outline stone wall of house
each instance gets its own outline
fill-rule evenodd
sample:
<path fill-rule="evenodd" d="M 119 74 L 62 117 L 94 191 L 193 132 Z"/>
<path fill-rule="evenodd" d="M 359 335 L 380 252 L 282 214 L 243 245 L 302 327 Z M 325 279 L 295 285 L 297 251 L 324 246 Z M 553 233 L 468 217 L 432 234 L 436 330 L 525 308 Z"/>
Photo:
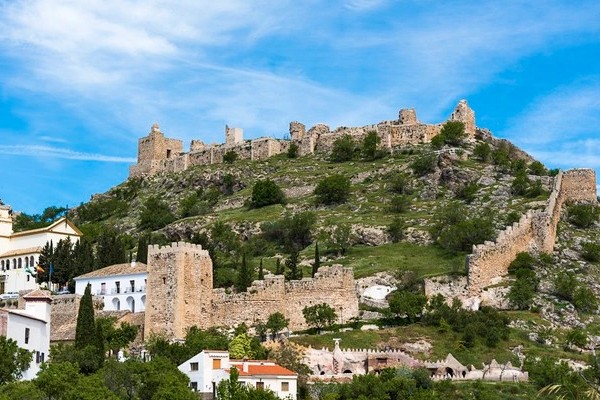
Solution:
<path fill-rule="evenodd" d="M 358 315 L 358 299 L 356 294 L 352 270 L 341 266 L 325 267 L 313 278 L 307 278 L 297 281 L 285 281 L 284 276 L 269 276 L 261 281 L 255 281 L 244 293 L 229 293 L 224 289 L 213 289 L 212 274 L 212 263 L 207 252 L 199 246 L 180 242 L 165 247 L 149 246 L 148 257 L 148 270 L 145 319 L 145 334 L 157 333 L 172 338 L 184 338 L 187 327 L 198 326 L 205 329 L 214 326 L 235 326 L 244 323 L 251 325 L 258 321 L 265 322 L 271 313 L 282 312 L 290 320 L 289 329 L 307 328 L 302 312 L 304 307 L 322 303 L 326 303 L 335 309 L 340 322 L 345 322 Z"/>
<path fill-rule="evenodd" d="M 376 131 L 381 140 L 381 148 L 389 148 L 414 144 L 427 143 L 440 132 L 441 124 L 432 125 L 419 123 L 414 109 L 401 109 L 397 120 L 379 122 L 381 123 L 359 127 L 340 127 L 332 131 L 326 124 L 317 124 L 307 131 L 305 125 L 295 121 L 290 123 L 289 132 L 291 140 L 264 138 L 247 141 L 243 141 L 243 132 L 241 128 L 225 127 L 225 143 L 216 145 L 208 145 L 199 140 L 191 140 L 190 153 L 184 153 L 182 142 L 176 139 L 165 138 L 158 125 L 154 124 L 148 136 L 139 139 L 137 164 L 130 166 L 129 178 L 166 172 L 178 172 L 197 165 L 206 165 L 222 163 L 224 154 L 228 151 L 236 151 L 239 159 L 260 160 L 285 152 L 293 141 L 299 146 L 299 155 L 304 156 L 316 152 L 326 153 L 331 151 L 334 141 L 346 134 L 351 136 L 356 143 L 360 142 L 369 131 Z M 449 120 L 457 120 L 465 123 L 465 129 L 470 136 L 475 136 L 475 115 L 465 101 L 461 100 L 453 112 Z"/>
<path fill-rule="evenodd" d="M 471 254 L 467 256 L 466 263 L 468 278 L 467 292 L 469 296 L 476 296 L 481 293 L 483 288 L 493 283 L 494 279 L 507 274 L 509 265 L 519 252 L 549 252 L 553 250 L 556 239 L 556 232 L 563 204 L 572 202 L 597 203 L 595 170 L 587 169 L 576 169 L 559 173 L 555 178 L 554 185 L 544 210 L 532 210 L 522 216 L 520 220 L 499 233 L 495 241 L 474 246 Z"/>

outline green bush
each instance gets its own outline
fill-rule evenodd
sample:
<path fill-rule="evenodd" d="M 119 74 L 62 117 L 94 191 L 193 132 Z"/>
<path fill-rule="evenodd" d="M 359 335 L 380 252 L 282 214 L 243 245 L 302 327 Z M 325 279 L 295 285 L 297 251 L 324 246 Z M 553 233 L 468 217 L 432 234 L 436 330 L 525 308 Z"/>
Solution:
<path fill-rule="evenodd" d="M 450 226 L 443 230 L 437 240 L 438 244 L 445 249 L 456 252 L 463 251 L 470 251 L 473 245 L 482 243 L 486 241 L 494 238 L 495 234 L 494 224 L 491 218 L 483 217 L 476 217 L 471 219 L 465 220 Z"/>
<path fill-rule="evenodd" d="M 516 255 L 515 259 L 511 262 L 508 268 L 508 273 L 515 273 L 520 270 L 525 269 L 533 270 L 536 263 L 536 259 L 530 253 L 526 252 L 521 252 Z"/>
<path fill-rule="evenodd" d="M 295 142 L 291 142 L 287 152 L 287 157 L 293 159 L 293 158 L 297 158 L 299 154 L 299 147 Z"/>
<path fill-rule="evenodd" d="M 343 175 L 335 174 L 321 180 L 317 185 L 314 192 L 317 198 L 317 203 L 326 205 L 335 204 L 340 204 L 345 202 L 349 199 L 351 184 L 349 179 Z"/>
<path fill-rule="evenodd" d="M 463 200 L 467 203 L 470 203 L 475 200 L 476 196 L 479 186 L 476 182 L 469 182 L 459 188 L 456 192 L 456 197 Z"/>
<path fill-rule="evenodd" d="M 175 217 L 168 207 L 167 203 L 156 197 L 149 197 L 144 204 L 140 217 L 139 227 L 143 230 L 156 230 L 162 228 L 175 220 Z"/>
<path fill-rule="evenodd" d="M 437 155 L 434 153 L 429 153 L 423 155 L 419 157 L 410 164 L 411 168 L 416 175 L 421 176 L 425 175 L 434 171 L 437 163 Z"/>
<path fill-rule="evenodd" d="M 390 191 L 394 193 L 401 194 L 411 194 L 412 190 L 410 184 L 410 177 L 408 174 L 401 172 L 397 172 L 392 175 L 389 180 L 390 182 Z"/>
<path fill-rule="evenodd" d="M 396 217 L 389 225 L 387 230 L 392 240 L 392 242 L 398 242 L 403 239 L 404 233 L 404 222 L 401 218 L 397 217 Z"/>
<path fill-rule="evenodd" d="M 481 142 L 476 145 L 473 151 L 473 156 L 483 162 L 488 162 L 491 160 L 492 152 L 490 145 L 486 142 Z"/>
<path fill-rule="evenodd" d="M 251 208 L 258 208 L 274 204 L 285 204 L 286 199 L 282 190 L 275 182 L 269 179 L 264 180 L 259 180 L 254 184 L 252 192 L 251 203 Z"/>
<path fill-rule="evenodd" d="M 588 287 L 582 284 L 575 291 L 573 295 L 573 304 L 579 311 L 586 312 L 593 312 L 597 310 L 598 306 L 598 302 L 597 298 L 592 290 Z"/>
<path fill-rule="evenodd" d="M 234 151 L 232 150 L 230 150 L 226 152 L 223 157 L 223 162 L 230 164 L 234 163 L 238 158 L 238 154 Z"/>
<path fill-rule="evenodd" d="M 378 150 L 379 145 L 381 140 L 376 131 L 369 131 L 363 140 L 362 145 L 362 153 L 363 157 L 367 160 L 373 160 L 381 157 L 384 154 Z"/>
<path fill-rule="evenodd" d="M 574 274 L 565 272 L 560 272 L 555 278 L 554 283 L 555 289 L 554 294 L 558 297 L 564 300 L 568 301 L 572 301 L 574 293 L 578 286 L 578 282 Z"/>
<path fill-rule="evenodd" d="M 440 132 L 440 134 L 433 138 L 431 143 L 433 148 L 439 148 L 446 144 L 454 146 L 459 146 L 462 142 L 466 135 L 464 129 L 464 123 L 459 121 L 447 121 L 443 126 Z"/>
<path fill-rule="evenodd" d="M 403 195 L 397 195 L 392 198 L 390 205 L 390 210 L 393 212 L 398 213 L 402 213 L 406 212 L 409 208 L 411 203 L 411 200 L 409 196 Z"/>
<path fill-rule="evenodd" d="M 598 221 L 600 214 L 600 207 L 594 205 L 588 204 L 576 204 L 568 207 L 568 220 L 573 224 L 578 227 L 583 228 L 588 228 L 593 224 Z"/>
<path fill-rule="evenodd" d="M 352 160 L 356 149 L 356 146 L 351 136 L 346 134 L 341 137 L 335 140 L 333 144 L 332 151 L 330 156 L 330 160 L 334 162 L 343 162 Z"/>
<path fill-rule="evenodd" d="M 511 185 L 511 193 L 516 196 L 520 196 L 525 195 L 528 191 L 530 186 L 530 182 L 525 172 L 519 172 L 515 177 Z"/>
<path fill-rule="evenodd" d="M 587 261 L 593 262 L 597 262 L 600 261 L 600 244 L 598 243 L 589 242 L 587 243 L 583 243 L 582 246 L 582 257 Z"/>
<path fill-rule="evenodd" d="M 529 172 L 533 175 L 543 176 L 548 175 L 548 171 L 542 163 L 538 161 L 533 161 L 529 166 Z"/>

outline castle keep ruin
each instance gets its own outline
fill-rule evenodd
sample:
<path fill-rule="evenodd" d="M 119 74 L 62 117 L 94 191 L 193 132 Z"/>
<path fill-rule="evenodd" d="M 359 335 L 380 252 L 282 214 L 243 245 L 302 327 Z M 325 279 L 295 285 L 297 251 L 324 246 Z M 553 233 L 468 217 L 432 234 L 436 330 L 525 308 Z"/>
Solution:
<path fill-rule="evenodd" d="M 286 281 L 282 275 L 268 276 L 263 280 L 255 281 L 244 293 L 230 293 L 223 289 L 213 289 L 212 270 L 213 266 L 207 251 L 197 245 L 180 242 L 162 248 L 157 245 L 149 246 L 148 259 L 147 297 L 145 315 L 145 335 L 156 333 L 172 338 L 184 338 L 187 327 L 196 326 L 204 329 L 214 326 L 234 326 L 244 323 L 252 325 L 259 321 L 265 322 L 271 313 L 280 312 L 289 320 L 289 328 L 294 330 L 307 328 L 302 312 L 304 307 L 327 302 L 335 310 L 341 323 L 347 322 L 350 318 L 358 316 L 358 300 L 355 289 L 352 269 L 339 266 L 322 267 L 314 278 L 306 278 L 296 281 Z"/>
<path fill-rule="evenodd" d="M 306 126 L 299 122 L 291 122 L 289 128 L 290 140 L 278 139 L 267 137 L 251 140 L 243 140 L 243 129 L 225 126 L 225 143 L 208 145 L 200 140 L 192 140 L 189 152 L 183 152 L 183 141 L 176 139 L 166 138 L 156 123 L 153 125 L 148 136 L 138 139 L 138 162 L 130 167 L 129 178 L 168 172 L 179 172 L 196 165 L 206 165 L 222 163 L 224 155 L 230 151 L 236 152 L 238 159 L 261 160 L 287 151 L 292 143 L 298 146 L 300 156 L 321 152 L 326 152 L 331 149 L 335 140 L 348 133 L 355 140 L 361 140 L 371 131 L 376 132 L 380 139 L 381 147 L 390 149 L 397 146 L 426 143 L 439 134 L 443 124 L 424 124 L 418 120 L 414 109 L 402 109 L 399 113 L 398 119 L 360 127 L 340 127 L 332 131 L 326 124 L 318 124 L 306 131 Z M 464 122 L 467 136 L 474 137 L 476 129 L 474 113 L 465 100 L 461 100 L 456 107 L 448 120 Z"/>

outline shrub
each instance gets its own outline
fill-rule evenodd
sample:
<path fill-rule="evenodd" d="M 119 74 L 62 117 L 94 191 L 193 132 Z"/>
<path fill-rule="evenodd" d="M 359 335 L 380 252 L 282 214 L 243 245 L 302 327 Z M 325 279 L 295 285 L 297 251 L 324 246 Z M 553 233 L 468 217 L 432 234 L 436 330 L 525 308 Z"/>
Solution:
<path fill-rule="evenodd" d="M 330 156 L 330 160 L 334 162 L 343 162 L 347 161 L 352 160 L 356 147 L 354 142 L 351 136 L 346 134 L 341 137 L 335 140 L 333 144 L 332 151 Z"/>
<path fill-rule="evenodd" d="M 293 158 L 297 158 L 299 154 L 299 147 L 296 143 L 292 142 L 289 147 L 287 153 L 287 157 L 293 159 Z"/>
<path fill-rule="evenodd" d="M 363 157 L 367 160 L 373 160 L 382 156 L 382 154 L 378 149 L 381 140 L 376 131 L 369 131 L 363 140 L 362 145 L 362 151 Z"/>
<path fill-rule="evenodd" d="M 473 245 L 483 243 L 484 241 L 493 239 L 495 232 L 494 226 L 491 218 L 483 217 L 476 217 L 450 226 L 443 230 L 437 241 L 440 246 L 451 251 L 470 251 Z"/>
<path fill-rule="evenodd" d="M 319 331 L 323 328 L 331 325 L 336 321 L 337 315 L 335 311 L 329 304 L 325 303 L 321 303 L 313 306 L 308 306 L 303 309 L 303 315 L 308 325 L 314 327 Z"/>
<path fill-rule="evenodd" d="M 411 163 L 411 168 L 416 175 L 421 176 L 425 175 L 434 171 L 436 166 L 437 160 L 437 155 L 433 153 L 428 153 L 430 154 L 425 154 L 421 156 L 415 160 Z"/>
<path fill-rule="evenodd" d="M 588 287 L 584 285 L 580 285 L 575 291 L 573 295 L 573 304 L 579 311 L 586 312 L 593 312 L 597 310 L 598 306 L 598 302 L 597 298 L 592 290 Z"/>
<path fill-rule="evenodd" d="M 317 198 L 317 203 L 326 205 L 335 204 L 340 204 L 345 202 L 349 199 L 351 185 L 350 180 L 342 175 L 336 174 L 323 179 L 318 183 L 314 191 Z"/>
<path fill-rule="evenodd" d="M 544 175 L 548 175 L 548 171 L 541 162 L 537 161 L 533 161 L 529 166 L 529 172 L 533 175 L 543 176 Z"/>
<path fill-rule="evenodd" d="M 519 309 L 527 309 L 531 306 L 539 281 L 534 271 L 527 268 L 521 268 L 516 271 L 516 280 L 509 292 L 508 297 L 511 304 Z M 523 255 L 528 253 L 519 253 Z"/>
<path fill-rule="evenodd" d="M 536 260 L 530 253 L 526 252 L 520 252 L 510 264 L 508 268 L 509 273 L 515 273 L 520 270 L 525 269 L 533 270 L 534 266 L 535 266 Z"/>
<path fill-rule="evenodd" d="M 410 205 L 411 201 L 410 197 L 409 197 L 405 195 L 397 195 L 392 198 L 390 206 L 390 210 L 393 212 L 398 213 L 403 213 L 407 211 Z"/>
<path fill-rule="evenodd" d="M 578 282 L 574 274 L 565 272 L 560 272 L 556 277 L 554 281 L 555 291 L 555 295 L 563 300 L 572 301 L 573 297 L 575 291 L 578 286 Z"/>
<path fill-rule="evenodd" d="M 141 213 L 139 227 L 143 230 L 156 230 L 162 228 L 175 220 L 175 217 L 168 207 L 167 203 L 156 197 L 150 197 L 145 202 Z"/>
<path fill-rule="evenodd" d="M 446 144 L 457 146 L 461 144 L 463 140 L 466 136 L 464 129 L 464 123 L 459 121 L 447 121 L 443 126 L 441 130 L 439 135 L 433 138 L 431 143 L 434 148 L 439 148 Z"/>
<path fill-rule="evenodd" d="M 588 204 L 576 204 L 568 207 L 568 218 L 571 223 L 578 227 L 582 228 L 586 228 L 590 227 L 593 223 L 597 222 L 600 215 L 600 207 L 594 205 Z"/>
<path fill-rule="evenodd" d="M 403 238 L 404 234 L 404 222 L 401 218 L 397 217 L 389 224 L 387 231 L 390 236 L 393 243 L 399 242 Z"/>
<path fill-rule="evenodd" d="M 491 153 L 492 153 L 490 145 L 486 142 L 481 142 L 483 143 L 478 143 L 475 147 L 473 151 L 473 155 L 478 159 L 483 162 L 489 162 L 491 159 Z"/>
<path fill-rule="evenodd" d="M 589 242 L 587 243 L 583 243 L 582 246 L 582 257 L 586 260 L 592 262 L 596 262 L 600 261 L 600 244 L 596 243 Z"/>
<path fill-rule="evenodd" d="M 476 194 L 480 186 L 475 182 L 470 182 L 462 186 L 457 190 L 456 195 L 457 198 L 462 199 L 467 203 L 471 203 L 476 198 Z"/>
<path fill-rule="evenodd" d="M 285 197 L 283 192 L 279 186 L 273 181 L 269 179 L 264 180 L 259 180 L 254 184 L 252 192 L 251 203 L 251 208 L 258 208 L 274 204 L 285 204 Z"/>
<path fill-rule="evenodd" d="M 223 162 L 230 164 L 234 163 L 238 158 L 238 154 L 234 151 L 232 150 L 230 150 L 226 152 L 223 157 Z"/>
<path fill-rule="evenodd" d="M 530 182 L 527 175 L 523 172 L 517 174 L 511 185 L 511 191 L 513 195 L 520 196 L 525 195 L 529 189 Z"/>
<path fill-rule="evenodd" d="M 410 176 L 403 172 L 399 172 L 392 175 L 390 179 L 390 189 L 393 193 L 402 194 L 411 194 L 412 191 L 410 185 Z"/>
<path fill-rule="evenodd" d="M 544 193 L 544 192 L 541 180 L 536 180 L 531 184 L 526 193 L 526 196 L 530 198 L 534 198 Z"/>
<path fill-rule="evenodd" d="M 312 229 L 316 221 L 316 215 L 310 212 L 305 212 L 292 215 L 287 215 L 279 220 L 271 222 L 266 222 L 261 225 L 261 229 L 263 233 L 264 238 L 280 245 L 288 252 L 297 251 L 306 247 L 312 242 Z"/>
<path fill-rule="evenodd" d="M 517 212 L 513 210 L 508 213 L 505 218 L 505 225 L 511 225 L 514 223 L 519 221 L 520 219 L 520 214 Z"/>
<path fill-rule="evenodd" d="M 414 321 L 416 317 L 422 313 L 426 303 L 427 303 L 427 299 L 425 295 L 422 294 L 396 290 L 392 295 L 389 302 L 390 311 L 398 316 L 403 317 L 405 314 L 409 321 Z"/>

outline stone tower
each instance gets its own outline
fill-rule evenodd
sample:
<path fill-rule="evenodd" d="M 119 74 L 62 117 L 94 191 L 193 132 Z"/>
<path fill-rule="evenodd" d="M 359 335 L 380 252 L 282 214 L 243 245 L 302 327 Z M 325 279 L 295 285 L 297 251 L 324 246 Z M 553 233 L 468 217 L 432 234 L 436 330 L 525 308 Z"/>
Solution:
<path fill-rule="evenodd" d="M 291 122 L 290 121 L 289 129 L 290 137 L 292 141 L 301 141 L 304 137 L 306 132 L 305 125 L 299 122 L 295 121 Z"/>
<path fill-rule="evenodd" d="M 476 128 L 475 121 L 475 114 L 473 110 L 468 106 L 467 101 L 463 99 L 464 100 L 460 100 L 450 117 L 449 121 L 458 121 L 464 123 L 465 133 L 470 137 L 474 137 Z"/>
<path fill-rule="evenodd" d="M 412 109 L 401 109 L 399 112 L 399 118 L 398 123 L 401 125 L 408 125 L 417 124 L 418 122 L 416 115 L 416 111 L 415 110 L 411 108 Z"/>
<path fill-rule="evenodd" d="M 171 338 L 184 338 L 187 328 L 195 325 L 204 326 L 211 326 L 211 311 L 213 290 L 212 262 L 207 251 L 202 249 L 200 245 L 178 242 L 162 248 L 157 245 L 150 245 L 148 251 L 148 267 L 147 294 L 145 316 L 145 336 L 154 333 L 164 335 Z"/>
<path fill-rule="evenodd" d="M 138 162 L 130 167 L 130 177 L 134 177 L 148 174 L 150 175 L 159 172 L 163 161 L 177 156 L 183 152 L 183 143 L 181 140 L 166 138 L 160 130 L 159 125 L 154 123 L 148 136 L 139 139 L 138 144 Z"/>
<path fill-rule="evenodd" d="M 243 142 L 243 129 L 241 128 L 231 128 L 226 125 L 225 130 L 225 140 L 226 138 L 225 144 L 228 145 L 235 145 Z"/>

